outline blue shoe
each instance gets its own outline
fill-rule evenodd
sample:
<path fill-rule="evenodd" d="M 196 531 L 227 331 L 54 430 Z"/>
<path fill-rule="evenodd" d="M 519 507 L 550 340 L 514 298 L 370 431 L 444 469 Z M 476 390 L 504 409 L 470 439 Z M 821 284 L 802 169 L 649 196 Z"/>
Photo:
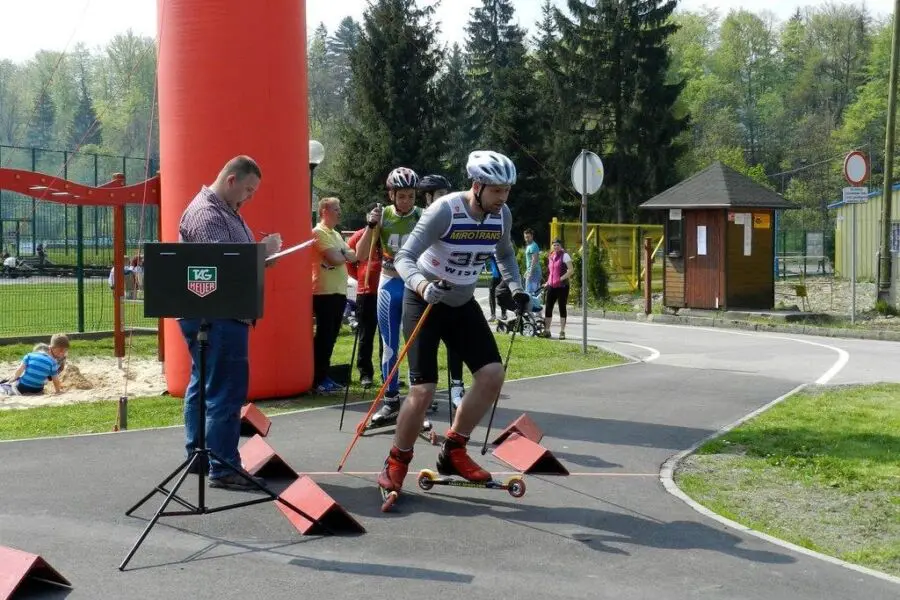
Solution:
<path fill-rule="evenodd" d="M 343 391 L 344 387 L 331 379 L 332 378 L 326 378 L 322 383 L 329 391 L 334 392 L 338 392 Z"/>

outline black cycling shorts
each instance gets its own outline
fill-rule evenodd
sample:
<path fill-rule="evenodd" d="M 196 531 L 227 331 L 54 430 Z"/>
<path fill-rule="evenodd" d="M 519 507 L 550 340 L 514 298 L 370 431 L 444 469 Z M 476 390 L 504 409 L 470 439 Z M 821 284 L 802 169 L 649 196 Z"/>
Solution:
<path fill-rule="evenodd" d="M 438 383 L 438 346 L 442 340 L 449 351 L 455 351 L 473 374 L 486 365 L 493 363 L 501 363 L 501 357 L 493 334 L 478 303 L 473 298 L 461 306 L 454 307 L 441 303 L 434 304 L 416 337 L 409 346 L 407 354 L 411 384 Z M 419 295 L 404 287 L 403 312 L 402 324 L 405 338 L 409 340 L 428 304 Z"/>

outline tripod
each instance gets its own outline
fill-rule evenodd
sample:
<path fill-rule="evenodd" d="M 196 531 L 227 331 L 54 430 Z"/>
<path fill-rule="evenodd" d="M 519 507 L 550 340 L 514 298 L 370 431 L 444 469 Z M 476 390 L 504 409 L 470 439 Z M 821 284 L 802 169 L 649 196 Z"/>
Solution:
<path fill-rule="evenodd" d="M 198 446 L 192 450 L 188 458 L 149 493 L 125 513 L 128 517 L 156 493 L 161 493 L 167 496 L 121 564 L 118 569 L 122 572 L 160 517 L 210 514 L 275 500 L 283 504 L 301 516 L 330 533 L 329 529 L 321 522 L 280 497 L 247 473 L 224 460 L 206 445 L 206 354 L 208 347 L 208 338 L 209 324 L 206 319 L 201 319 L 197 340 L 199 344 L 199 396 L 198 400 L 199 434 Z M 207 469 L 212 458 L 266 494 L 266 497 L 215 507 L 207 507 L 205 498 Z M 196 471 L 198 478 L 198 501 L 196 506 L 176 494 L 191 471 Z M 182 506 L 184 510 L 166 511 L 166 507 L 173 501 Z M 165 487 L 174 477 L 179 477 L 173 488 L 169 492 Z"/>

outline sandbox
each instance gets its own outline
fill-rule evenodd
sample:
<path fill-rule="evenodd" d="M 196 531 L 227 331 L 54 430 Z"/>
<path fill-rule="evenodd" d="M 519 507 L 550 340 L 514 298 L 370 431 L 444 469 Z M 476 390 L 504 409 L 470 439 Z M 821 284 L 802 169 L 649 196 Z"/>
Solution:
<path fill-rule="evenodd" d="M 107 400 L 116 400 L 123 396 L 130 398 L 162 395 L 166 389 L 166 383 L 161 363 L 154 359 L 142 357 L 125 357 L 120 370 L 118 358 L 110 357 L 70 357 L 61 376 L 63 392 L 57 395 L 53 393 L 54 387 L 48 382 L 43 395 L 25 396 L 0 396 L 0 410 L 22 409 L 40 406 L 58 405 Z M 15 362 L 0 362 L 0 377 L 11 377 L 19 363 Z"/>

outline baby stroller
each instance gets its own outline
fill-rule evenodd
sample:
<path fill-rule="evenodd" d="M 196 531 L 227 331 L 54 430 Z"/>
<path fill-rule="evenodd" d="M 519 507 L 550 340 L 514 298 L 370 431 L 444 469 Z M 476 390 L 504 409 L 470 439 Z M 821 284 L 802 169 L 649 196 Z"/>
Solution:
<path fill-rule="evenodd" d="M 538 336 L 544 332 L 543 303 L 541 295 L 531 295 L 531 311 L 522 315 L 521 324 L 518 330 L 519 335 Z M 504 310 L 513 314 L 508 320 L 498 319 L 495 331 L 510 333 L 515 329 L 518 318 L 515 314 L 517 308 L 513 300 L 506 282 L 501 282 L 497 287 L 495 293 L 496 303 Z"/>

